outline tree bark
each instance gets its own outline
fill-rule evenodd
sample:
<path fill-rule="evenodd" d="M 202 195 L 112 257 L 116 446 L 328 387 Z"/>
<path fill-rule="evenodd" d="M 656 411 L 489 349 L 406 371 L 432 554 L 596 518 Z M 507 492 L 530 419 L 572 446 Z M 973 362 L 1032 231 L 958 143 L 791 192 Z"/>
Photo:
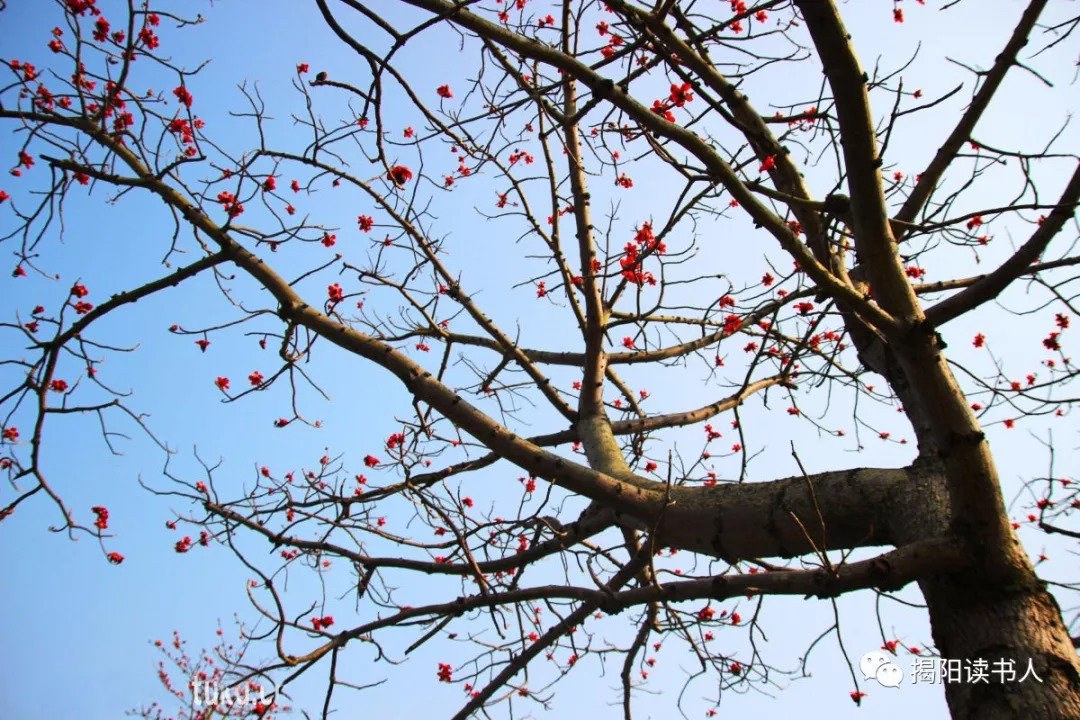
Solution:
<path fill-rule="evenodd" d="M 1017 567 L 1017 583 L 1006 585 L 981 581 L 977 570 L 925 580 L 919 583 L 929 607 L 933 637 L 942 658 L 961 660 L 961 667 L 978 660 L 985 661 L 987 668 L 1010 667 L 1016 671 L 1015 680 L 1003 682 L 991 672 L 987 682 L 968 682 L 966 671 L 960 682 L 945 683 L 946 698 L 953 720 L 1013 720 L 1017 719 L 1074 720 L 1080 717 L 1080 677 L 1077 670 L 1076 654 L 1063 623 L 1060 608 L 1052 596 L 1028 569 Z M 1021 681 L 1028 671 L 1029 661 L 1034 674 Z"/>

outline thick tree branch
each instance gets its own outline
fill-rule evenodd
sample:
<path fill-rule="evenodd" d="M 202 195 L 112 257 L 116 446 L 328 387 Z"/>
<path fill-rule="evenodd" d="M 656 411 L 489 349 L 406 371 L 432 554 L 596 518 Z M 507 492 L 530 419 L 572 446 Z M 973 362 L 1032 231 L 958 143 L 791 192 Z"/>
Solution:
<path fill-rule="evenodd" d="M 868 77 L 860 65 L 838 10 L 832 0 L 797 0 L 796 4 L 803 14 L 834 95 L 846 169 L 856 250 L 861 263 L 866 266 L 876 301 L 893 317 L 912 324 L 922 321 L 921 310 L 904 272 L 892 234 L 882 185 L 874 122 L 867 89 Z"/>

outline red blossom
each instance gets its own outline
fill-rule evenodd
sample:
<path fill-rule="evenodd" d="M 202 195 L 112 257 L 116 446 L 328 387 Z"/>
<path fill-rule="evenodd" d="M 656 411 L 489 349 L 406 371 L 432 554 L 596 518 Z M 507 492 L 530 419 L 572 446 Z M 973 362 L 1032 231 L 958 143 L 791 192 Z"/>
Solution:
<path fill-rule="evenodd" d="M 670 100 L 676 107 L 682 107 L 687 103 L 693 101 L 693 95 L 691 92 L 692 85 L 689 83 L 676 84 L 672 83 L 670 89 Z"/>
<path fill-rule="evenodd" d="M 449 85 L 445 84 L 437 87 L 437 93 L 439 97 L 447 99 L 452 98 L 453 96 L 451 91 Z"/>
<path fill-rule="evenodd" d="M 107 554 L 107 560 L 111 563 L 117 565 L 121 564 L 125 560 L 124 556 L 119 553 L 114 551 Z"/>
<path fill-rule="evenodd" d="M 193 102 L 193 98 L 189 91 L 183 86 L 178 86 L 173 91 L 174 96 L 176 96 L 181 103 L 190 108 Z"/>
<path fill-rule="evenodd" d="M 401 165 L 392 166 L 387 174 L 387 179 L 394 183 L 396 186 L 400 187 L 412 179 L 413 175 L 412 171 L 408 167 Z"/>

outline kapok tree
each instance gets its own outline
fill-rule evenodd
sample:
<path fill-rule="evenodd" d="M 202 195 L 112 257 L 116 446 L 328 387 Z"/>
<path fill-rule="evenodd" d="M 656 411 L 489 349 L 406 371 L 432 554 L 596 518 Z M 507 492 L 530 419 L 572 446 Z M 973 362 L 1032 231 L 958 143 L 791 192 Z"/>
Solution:
<path fill-rule="evenodd" d="M 250 415 L 270 440 L 314 426 L 324 388 L 393 384 L 392 404 L 352 408 L 354 424 L 318 461 L 272 470 L 252 454 L 190 476 L 167 465 L 152 490 L 189 504 L 170 524 L 181 556 L 213 543 L 231 547 L 250 574 L 252 607 L 275 657 L 264 663 L 226 653 L 215 679 L 238 686 L 272 677 L 280 691 L 310 670 L 327 673 L 327 698 L 360 684 L 337 674 L 338 655 L 372 645 L 395 663 L 426 642 L 471 650 L 429 672 L 467 689 L 457 719 L 548 699 L 558 681 L 603 653 L 620 655 L 625 717 L 657 643 L 683 647 L 703 668 L 692 680 L 712 698 L 765 677 L 770 665 L 754 650 L 739 655 L 715 638 L 767 623 L 760 604 L 773 594 L 825 598 L 863 590 L 887 594 L 917 582 L 941 658 L 1032 666 L 1042 683 L 946 684 L 953 718 L 1080 718 L 1080 664 L 1058 604 L 1018 539 L 1017 527 L 1074 537 L 1075 485 L 1031 473 L 1027 520 L 1009 518 L 986 427 L 1052 427 L 1076 402 L 1063 388 L 1077 373 L 1065 350 L 1074 302 L 1080 164 L 1052 138 L 979 137 L 1005 79 L 1046 84 L 1079 21 L 1063 5 L 1031 0 L 1001 46 L 965 47 L 962 87 L 925 98 L 904 59 L 884 58 L 868 73 L 834 1 L 774 0 L 758 3 L 408 0 L 400 3 L 316 0 L 311 7 L 360 63 L 346 73 L 298 64 L 292 82 L 298 102 L 275 120 L 254 85 L 242 86 L 244 133 L 216 142 L 214 111 L 198 101 L 210 81 L 182 42 L 197 21 L 149 4 L 56 0 L 38 58 L 6 58 L 0 110 L 15 165 L 1 198 L 4 248 L 15 258 L 5 320 L 2 466 L 8 480 L 0 518 L 31 502 L 55 503 L 62 531 L 99 538 L 108 561 L 123 562 L 124 538 L 110 538 L 108 509 L 69 507 L 47 461 L 61 441 L 48 431 L 59 417 L 86 417 L 85 429 L 117 442 L 116 423 L 136 422 L 171 456 L 176 455 L 102 360 L 137 348 L 94 339 L 100 326 L 137 313 L 151 296 L 220 290 L 222 317 L 161 323 L 202 383 L 214 381 L 227 405 L 272 401 L 274 416 Z M 101 277 L 54 278 L 87 196 L 121 203 L 152 197 L 161 223 L 144 227 L 139 242 L 163 240 L 163 270 L 117 262 Z M 760 476 L 765 452 L 791 459 L 790 477 Z M 241 712 L 229 706 L 197 709 L 174 677 L 187 718 Z M 1027 310 L 1014 316 L 996 302 L 1021 285 Z M 454 77 L 433 77 L 432 49 L 457 63 Z M 900 468 L 874 463 L 878 447 L 907 454 Z M 214 351 L 231 336 L 247 341 L 232 357 Z M 932 148 L 924 167 L 896 147 Z M 987 333 L 949 333 L 972 316 Z M 780 427 L 798 428 L 805 443 L 785 444 Z M 402 588 L 420 588 L 424 604 L 404 604 Z M 880 18 L 891 28 L 922 2 Z M 744 598 L 750 611 L 732 612 L 724 601 Z M 287 588 L 289 573 L 317 579 Z M 800 451 L 825 470 L 805 471 Z"/>

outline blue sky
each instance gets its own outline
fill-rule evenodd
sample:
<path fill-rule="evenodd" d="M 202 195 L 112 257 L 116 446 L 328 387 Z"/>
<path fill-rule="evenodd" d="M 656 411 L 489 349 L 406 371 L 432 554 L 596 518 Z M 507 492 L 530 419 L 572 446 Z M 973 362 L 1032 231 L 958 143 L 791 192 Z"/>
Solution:
<path fill-rule="evenodd" d="M 251 574 L 220 544 L 179 555 L 166 522 L 191 509 L 183 500 L 149 493 L 139 483 L 166 489 L 165 454 L 131 422 L 113 414 L 117 455 L 106 446 L 93 418 L 57 416 L 47 425 L 45 474 L 81 520 L 90 523 L 90 506 L 109 507 L 111 537 L 105 546 L 126 556 L 122 566 L 108 565 L 95 539 L 48 532 L 60 519 L 50 502 L 30 502 L 0 525 L 4 591 L 0 593 L 0 632 L 9 650 L 0 661 L 0 716 L 15 718 L 103 720 L 164 697 L 155 674 L 161 652 L 152 643 L 178 630 L 193 649 L 214 644 L 219 621 L 226 637 L 235 636 L 234 616 L 249 626 L 257 620 L 244 587 Z M 302 412 L 323 427 L 272 428 L 272 419 L 288 414 L 288 394 L 280 387 L 227 404 L 211 381 L 224 374 L 238 387 L 252 370 L 273 371 L 272 361 L 244 331 L 214 332 L 206 354 L 168 326 L 208 327 L 237 317 L 211 278 L 200 278 L 101 322 L 96 340 L 139 348 L 133 353 L 109 353 L 99 372 L 104 381 L 126 392 L 156 436 L 173 450 L 167 470 L 193 483 L 202 477 L 200 462 L 223 463 L 213 476 L 226 493 L 251 486 L 263 464 L 278 472 L 315 466 L 322 454 L 339 455 L 351 469 L 400 427 L 393 417 L 409 414 L 409 398 L 385 371 L 325 347 L 311 368 L 331 402 L 308 390 L 301 394 Z M 266 128 L 272 142 L 302 149 L 306 139 L 292 118 L 305 113 L 303 95 L 293 86 L 299 61 L 347 81 L 365 77 L 364 65 L 328 31 L 312 3 L 222 2 L 164 3 L 160 9 L 203 13 L 206 23 L 179 31 L 162 21 L 162 49 L 188 69 L 213 59 L 189 84 L 209 137 L 236 155 L 252 146 L 252 122 L 227 114 L 245 107 L 238 83 L 258 88 L 273 118 Z M 842 4 L 865 67 L 897 68 L 922 43 L 918 59 L 904 72 L 905 84 L 932 98 L 963 82 L 966 88 L 936 114 L 904 122 L 885 162 L 913 175 L 926 164 L 970 93 L 970 77 L 946 56 L 987 67 L 1021 11 L 1014 2 L 963 3 L 948 12 L 905 2 L 906 23 L 892 23 L 891 3 L 875 0 Z M 64 238 L 50 231 L 42 245 L 43 266 L 60 278 L 10 278 L 10 239 L 0 244 L 0 301 L 6 322 L 40 304 L 55 308 L 75 281 L 86 284 L 95 303 L 139 280 L 157 276 L 174 228 L 159 202 L 134 193 L 115 200 L 102 187 L 70 194 Z M 432 190 L 431 227 L 447 237 L 448 258 L 504 329 L 520 328 L 525 345 L 562 348 L 571 341 L 565 308 L 536 302 L 533 284 L 515 287 L 542 269 L 528 257 L 541 249 L 511 223 L 484 220 L 473 208 L 491 209 L 492 185 L 461 183 L 451 193 Z M 723 695 L 721 716 L 750 713 L 828 718 L 943 717 L 946 711 L 941 687 L 907 684 L 896 690 L 870 687 L 861 709 L 850 702 L 851 678 L 834 635 L 816 646 L 805 668 L 810 677 Z M 342 667 L 356 683 L 388 682 L 357 695 L 338 695 L 345 716 L 424 717 L 462 702 L 461 688 L 436 682 L 435 665 L 470 658 L 464 643 L 434 641 L 397 667 L 375 662 L 371 647 L 349 648 Z M 913 448 L 866 435 L 865 443 L 824 441 L 807 424 L 777 420 L 778 394 L 771 411 L 751 402 L 742 422 L 757 431 L 751 477 L 768 479 L 796 474 L 788 442 L 794 442 L 809 472 L 862 465 L 898 466 L 910 461 Z M 1049 89 L 1014 71 L 977 134 L 985 143 L 1037 149 L 1077 108 L 1067 47 L 1034 62 L 1058 85 Z M 1018 496 L 1016 515 L 1026 514 L 1022 482 L 1046 471 L 1049 458 L 1039 442 L 1053 426 L 1059 469 L 1075 463 L 1075 425 L 1026 424 L 1007 432 L 995 416 L 987 426 L 1009 499 Z M 713 263 L 734 277 L 761 275 L 766 257 L 786 268 L 791 263 L 743 222 L 707 221 L 673 234 L 672 246 L 688 246 L 697 233 L 700 263 Z M 970 337 L 980 331 L 1018 374 L 1038 363 L 1042 325 L 992 309 L 978 320 L 960 319 L 945 332 L 958 357 L 986 372 L 991 364 L 970 347 Z M 518 704 L 514 710 L 540 717 L 619 717 L 619 662 L 594 654 L 557 686 L 550 710 Z M 793 670 L 814 639 L 832 625 L 833 605 L 826 601 L 765 599 L 761 642 L 776 665 Z M 52 59 L 45 46 L 61 14 L 52 2 L 8 0 L 0 56 L 47 65 Z M 463 88 L 473 58 L 446 32 L 402 52 L 399 68 L 426 93 L 446 81 Z M 347 257 L 363 264 L 372 254 L 357 238 L 355 218 L 364 201 L 322 181 L 296 203 L 337 232 Z M 593 210 L 602 216 L 618 201 L 616 226 L 622 234 L 672 197 L 661 177 L 628 166 L 636 185 L 626 194 L 599 187 Z M 671 641 L 639 696 L 638 717 L 667 717 L 695 660 Z M 627 372 L 635 388 L 650 388 L 656 411 L 695 407 L 721 392 L 680 369 Z M 852 660 L 881 645 L 874 595 L 864 593 L 836 601 L 844 646 Z M 820 76 L 807 67 L 804 73 L 768 69 L 745 86 L 764 113 L 770 98 L 816 98 Z M 344 563 L 323 574 L 295 573 L 290 590 L 306 599 L 326 579 L 329 611 L 343 624 L 361 622 L 333 592 L 347 590 L 351 571 Z M 886 601 L 880 611 L 887 635 L 915 647 L 932 642 L 922 612 Z M 464 482 L 463 489 L 498 507 L 519 493 L 514 468 L 500 466 Z M 970 252 L 943 248 L 934 259 L 933 280 L 978 270 Z M 323 249 L 316 245 L 265 256 L 287 277 L 304 272 Z M 992 264 L 1024 238 L 1025 226 L 999 224 L 981 263 Z M 1048 577 L 1067 579 L 1069 544 L 1024 534 L 1030 551 L 1061 558 L 1062 571 L 1047 563 Z M 298 706 L 320 709 L 326 668 L 320 666 L 292 688 Z M 423 120 L 396 95 L 389 99 L 384 120 L 396 139 L 407 124 L 422 129 Z M 716 691 L 700 682 L 691 686 L 680 704 L 689 718 L 702 717 Z M 415 582 L 400 589 L 401 602 L 421 603 L 441 589 L 448 599 L 458 592 L 450 585 Z M 350 115 L 338 95 L 316 91 L 317 112 L 331 122 Z M 0 183 L 18 203 L 47 170 L 40 165 L 24 178 Z M 134 85 L 171 89 L 175 80 L 158 70 L 139 66 Z M 898 437 L 909 431 L 892 409 L 876 409 L 868 417 Z M 595 643 L 625 638 L 625 624 L 617 618 L 597 622 Z M 260 292 L 244 279 L 221 281 L 246 301 L 258 304 Z M 320 302 L 332 277 L 320 274 L 297 286 Z M 555 418 L 526 412 L 521 432 L 547 432 Z M 244 537 L 240 546 L 268 568 L 275 561 L 264 545 Z M 1068 164 L 1047 167 L 1039 178 L 1054 195 Z M 819 195 L 827 194 L 828 162 L 806 173 Z M 751 637 L 744 630 L 721 639 L 741 658 Z M 421 167 L 416 147 L 403 142 L 394 149 L 403 164 Z M 1036 304 L 1021 288 L 1002 299 L 1014 311 Z M 426 149 L 422 160 L 436 178 L 451 163 Z M 851 398 L 836 397 L 829 421 L 851 414 Z M 14 226 L 10 203 L 0 208 L 0 235 Z M 722 605 L 750 617 L 757 603 L 743 600 Z M 416 636 L 401 631 L 387 637 L 394 648 L 406 647 Z M 699 427 L 675 437 L 688 449 L 701 440 Z M 0 365 L 4 388 L 18 382 L 17 369 Z M 395 302 L 372 292 L 371 304 L 392 313 Z M 387 519 L 409 518 L 409 507 L 389 506 Z M 98 0 L 107 16 L 120 18 L 118 3 Z M 1069 127 L 1060 147 L 1077 147 L 1077 133 Z M 1019 189 L 1004 182 L 996 187 L 1002 199 Z M 805 407 L 827 412 L 804 390 Z M 250 224 L 270 220 L 252 207 Z M 179 245 L 192 249 L 190 233 L 183 231 Z M 723 279 L 699 290 L 720 293 Z M 417 359 L 435 366 L 441 352 Z M 8 138 L 3 157 L 19 149 Z M 249 329 L 273 330 L 270 319 Z M 997 202 L 989 190 L 979 204 Z M 357 174 L 373 173 L 357 160 Z M 918 602 L 910 587 L 901 597 Z M 191 178 L 212 176 L 201 168 Z"/>

